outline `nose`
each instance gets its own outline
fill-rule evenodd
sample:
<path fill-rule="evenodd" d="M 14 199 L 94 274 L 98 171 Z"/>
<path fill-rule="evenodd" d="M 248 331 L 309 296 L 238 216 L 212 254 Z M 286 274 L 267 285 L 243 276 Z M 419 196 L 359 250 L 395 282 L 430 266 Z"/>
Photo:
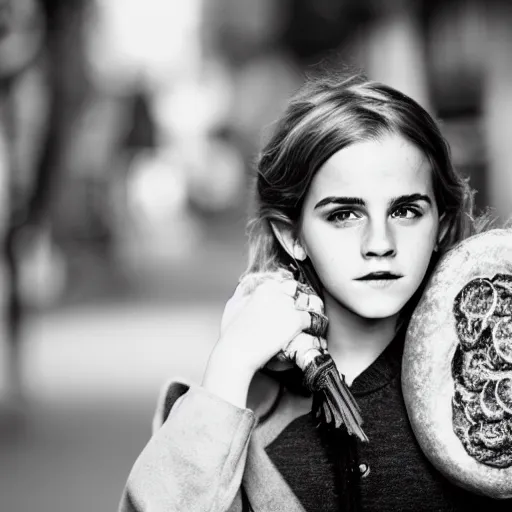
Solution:
<path fill-rule="evenodd" d="M 369 222 L 362 245 L 362 254 L 364 258 L 387 257 L 394 257 L 396 254 L 396 246 L 393 234 L 386 222 L 378 223 Z"/>

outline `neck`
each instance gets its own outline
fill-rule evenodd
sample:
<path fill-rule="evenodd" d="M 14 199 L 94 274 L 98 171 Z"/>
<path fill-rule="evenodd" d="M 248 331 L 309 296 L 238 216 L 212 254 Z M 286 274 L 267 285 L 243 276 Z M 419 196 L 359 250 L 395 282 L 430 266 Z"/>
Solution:
<path fill-rule="evenodd" d="M 350 386 L 355 378 L 373 363 L 394 338 L 396 329 L 397 315 L 388 318 L 372 319 L 363 318 L 345 308 L 331 297 L 325 296 L 325 309 L 329 322 L 327 337 L 328 349 L 340 373 L 344 374 L 346 383 Z"/>

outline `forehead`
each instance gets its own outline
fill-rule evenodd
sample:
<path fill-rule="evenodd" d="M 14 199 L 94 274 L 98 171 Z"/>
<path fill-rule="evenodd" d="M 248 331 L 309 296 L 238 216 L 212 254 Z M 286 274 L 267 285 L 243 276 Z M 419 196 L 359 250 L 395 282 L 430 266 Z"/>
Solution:
<path fill-rule="evenodd" d="M 432 194 L 432 172 L 430 162 L 421 150 L 404 138 L 398 135 L 387 135 L 379 139 L 355 143 L 333 154 L 318 171 L 312 181 L 308 195 L 314 200 L 330 195 L 339 195 L 360 197 L 369 201 L 388 198 L 406 194 L 415 193 Z"/>

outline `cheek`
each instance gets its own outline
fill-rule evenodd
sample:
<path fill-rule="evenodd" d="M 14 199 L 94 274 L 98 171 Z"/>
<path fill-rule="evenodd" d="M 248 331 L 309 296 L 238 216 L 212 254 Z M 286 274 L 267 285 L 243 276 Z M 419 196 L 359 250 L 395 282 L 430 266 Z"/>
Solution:
<path fill-rule="evenodd" d="M 303 239 L 304 246 L 313 266 L 321 281 L 343 278 L 344 275 L 349 275 L 354 272 L 359 255 L 359 242 L 355 239 L 339 231 L 319 229 L 309 235 L 309 237 L 307 231 Z"/>
<path fill-rule="evenodd" d="M 435 238 L 433 238 L 430 232 L 423 232 L 417 233 L 405 232 L 400 234 L 400 243 L 398 247 L 399 251 L 401 251 L 403 255 L 423 255 L 432 251 L 435 245 Z"/>
<path fill-rule="evenodd" d="M 400 253 L 400 260 L 406 264 L 410 269 L 409 273 L 416 274 L 424 274 L 431 259 L 436 242 L 436 235 L 437 231 L 435 227 L 434 228 L 422 230 L 414 234 L 410 233 L 404 233 L 402 237 L 399 249 Z"/>

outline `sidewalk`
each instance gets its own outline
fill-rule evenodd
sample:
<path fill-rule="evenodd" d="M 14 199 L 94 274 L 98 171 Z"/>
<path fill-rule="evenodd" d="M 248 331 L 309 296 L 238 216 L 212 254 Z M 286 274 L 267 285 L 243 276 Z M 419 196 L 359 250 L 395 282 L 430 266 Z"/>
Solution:
<path fill-rule="evenodd" d="M 211 348 L 216 339 L 223 304 L 219 301 L 184 305 L 134 303 L 108 306 L 73 308 L 32 318 L 28 324 L 24 371 L 29 393 L 29 403 L 25 413 L 25 422 L 18 427 L 15 435 L 4 433 L 0 436 L 0 510 L 8 512 L 64 512 L 115 511 L 125 481 L 133 463 L 149 437 L 152 412 L 160 386 L 171 377 L 179 375 L 194 381 L 199 380 Z"/>

